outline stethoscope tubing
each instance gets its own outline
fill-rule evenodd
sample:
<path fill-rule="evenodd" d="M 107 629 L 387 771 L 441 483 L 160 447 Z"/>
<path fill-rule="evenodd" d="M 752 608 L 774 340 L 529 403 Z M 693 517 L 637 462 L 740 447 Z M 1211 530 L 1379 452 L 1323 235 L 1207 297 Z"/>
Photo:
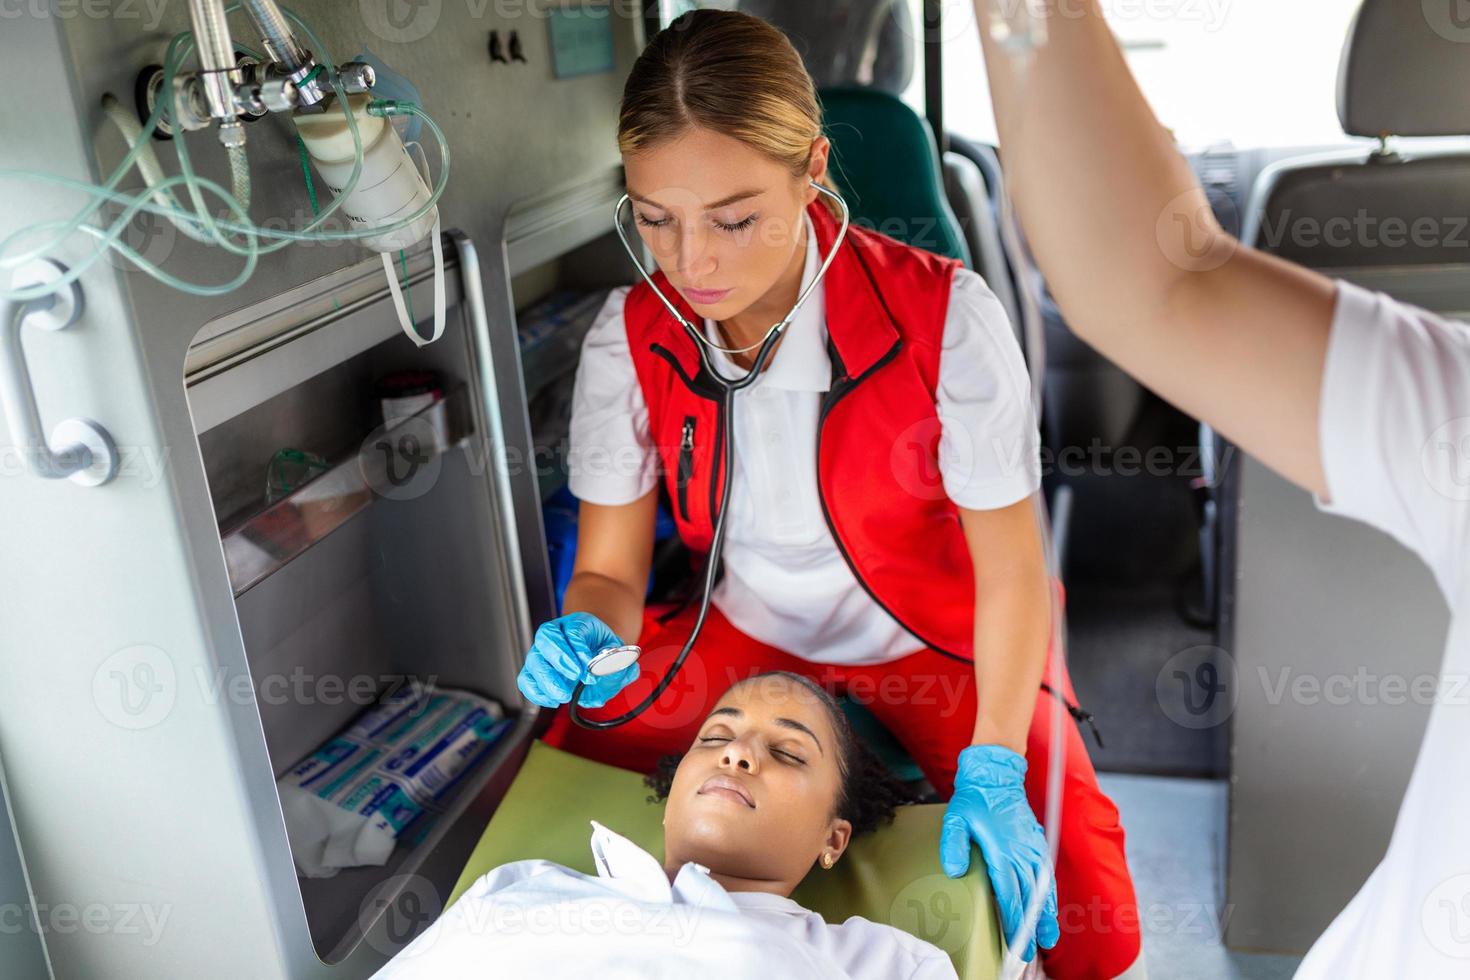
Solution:
<path fill-rule="evenodd" d="M 734 427 L 730 423 L 736 393 L 746 387 L 758 376 L 779 337 L 773 334 L 768 336 L 756 358 L 751 372 L 738 382 L 725 382 L 721 405 L 721 427 L 724 433 L 722 456 L 721 494 L 711 547 L 704 569 L 702 597 L 698 615 L 689 636 L 663 678 L 644 699 L 624 713 L 610 719 L 593 720 L 581 716 L 579 699 L 585 685 L 585 677 L 574 686 L 569 703 L 570 718 L 580 727 L 596 730 L 606 730 L 628 723 L 652 706 L 673 681 L 683 667 L 704 627 L 710 605 L 723 547 L 734 463 L 733 434 Z"/>
<path fill-rule="evenodd" d="M 627 254 L 641 276 L 670 313 L 684 328 L 696 342 L 706 365 L 712 367 L 704 356 L 706 349 L 729 355 L 740 355 L 762 347 L 775 336 L 779 336 L 794 320 L 813 292 L 823 282 L 830 267 L 846 238 L 850 223 L 850 211 L 842 196 L 812 180 L 809 184 L 820 193 L 835 201 L 842 211 L 842 222 L 834 244 L 813 279 L 800 294 L 785 318 L 770 328 L 761 340 L 742 348 L 727 348 L 713 342 L 681 313 L 677 307 L 659 288 L 645 267 L 627 236 L 622 217 L 623 208 L 631 202 L 631 196 L 625 193 L 615 205 L 614 227 Z"/>

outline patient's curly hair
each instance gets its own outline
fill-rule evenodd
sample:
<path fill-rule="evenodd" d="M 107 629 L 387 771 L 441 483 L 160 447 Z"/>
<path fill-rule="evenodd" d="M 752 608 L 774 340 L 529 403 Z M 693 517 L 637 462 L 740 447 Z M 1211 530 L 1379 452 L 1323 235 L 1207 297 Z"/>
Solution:
<path fill-rule="evenodd" d="M 826 710 L 838 740 L 837 758 L 841 783 L 835 807 L 835 815 L 850 822 L 855 836 L 869 832 L 891 821 L 898 806 L 914 802 L 916 798 L 913 792 L 893 775 L 853 731 L 843 710 L 830 693 L 810 679 L 787 671 L 768 671 L 737 683 L 742 684 L 768 677 L 780 677 L 799 683 L 816 695 Z M 664 756 L 644 781 L 654 792 L 649 802 L 658 802 L 667 798 L 677 768 L 684 755 L 680 753 Z"/>

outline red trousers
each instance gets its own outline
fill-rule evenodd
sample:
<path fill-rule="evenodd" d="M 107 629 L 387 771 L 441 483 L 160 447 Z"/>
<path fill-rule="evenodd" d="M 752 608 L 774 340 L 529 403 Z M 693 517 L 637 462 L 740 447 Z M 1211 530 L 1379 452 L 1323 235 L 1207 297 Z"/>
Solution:
<path fill-rule="evenodd" d="M 713 605 L 698 644 L 669 688 L 639 718 L 612 730 L 590 731 L 574 725 L 565 709 L 558 712 L 545 738 L 548 743 L 587 758 L 646 773 L 652 771 L 660 756 L 687 750 L 708 713 L 731 684 L 766 670 L 785 670 L 812 678 L 827 690 L 864 704 L 906 749 L 945 800 L 952 794 L 959 753 L 970 744 L 977 714 L 974 665 L 927 649 L 881 665 L 851 666 L 812 663 L 743 635 Z M 1111 980 L 1136 962 L 1141 950 L 1139 913 L 1124 853 L 1124 834 L 1115 804 L 1103 794 L 1079 731 L 1069 716 L 1063 729 L 1066 747 L 1059 853 L 1056 868 L 1060 938 L 1055 948 L 1042 953 L 1044 972 L 1054 980 Z M 698 608 L 693 605 L 664 625 L 646 617 L 640 677 L 604 707 L 586 712 L 589 718 L 613 717 L 642 700 L 662 678 L 687 638 Z M 1027 744 L 1026 793 L 1039 822 L 1044 814 L 1053 695 L 1039 691 Z M 1048 678 L 1052 688 L 1076 703 L 1071 682 L 1064 676 Z"/>

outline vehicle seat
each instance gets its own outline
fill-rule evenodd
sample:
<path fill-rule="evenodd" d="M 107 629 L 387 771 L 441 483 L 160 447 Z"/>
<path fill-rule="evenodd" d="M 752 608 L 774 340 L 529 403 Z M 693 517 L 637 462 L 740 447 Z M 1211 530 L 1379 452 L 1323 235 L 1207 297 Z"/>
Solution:
<path fill-rule="evenodd" d="M 851 0 L 840 5 L 792 3 L 787 0 L 739 0 L 738 9 L 767 20 L 788 35 L 821 92 L 855 89 L 880 92 L 899 98 L 910 87 L 916 69 L 913 14 L 906 0 Z M 1000 237 L 997 216 L 998 161 L 989 147 L 974 144 L 941 154 L 942 196 L 954 213 L 960 237 L 971 256 L 966 265 L 981 274 L 1006 311 L 1024 351 L 1025 341 L 1013 279 Z M 885 215 L 864 212 L 881 229 L 883 218 L 908 212 L 892 211 Z M 959 250 L 947 245 L 943 254 L 959 257 Z M 899 239 L 922 245 L 900 234 Z M 957 144 L 962 138 L 950 137 Z"/>
<path fill-rule="evenodd" d="M 955 212 L 978 272 L 1003 306 L 1024 352 L 1026 345 L 1018 301 L 1000 235 L 997 210 L 990 194 L 984 174 L 977 163 L 962 153 L 952 150 L 944 153 L 942 160 L 947 198 Z"/>
<path fill-rule="evenodd" d="M 1234 508 L 1236 570 L 1223 578 L 1236 583 L 1231 615 L 1240 697 L 1232 719 L 1232 807 L 1227 899 L 1237 911 L 1224 936 L 1228 945 L 1286 949 L 1306 947 L 1351 897 L 1386 848 L 1427 720 L 1427 705 L 1384 697 L 1323 708 L 1319 700 L 1273 697 L 1245 678 L 1363 673 L 1411 678 L 1438 675 L 1447 614 L 1429 573 L 1415 557 L 1381 532 L 1317 512 L 1310 497 L 1248 457 L 1239 456 L 1227 506 Z M 1452 4 L 1422 4 L 1417 0 L 1365 0 L 1349 32 L 1338 75 L 1338 116 L 1347 134 L 1379 141 L 1351 151 L 1285 160 L 1263 171 L 1254 187 L 1241 238 L 1249 245 L 1441 313 L 1470 311 L 1470 254 L 1464 224 L 1470 213 L 1470 159 L 1463 141 L 1436 141 L 1397 153 L 1389 138 L 1470 135 L 1470 100 L 1459 97 L 1470 81 L 1470 32 L 1448 22 Z"/>
<path fill-rule="evenodd" d="M 824 89 L 820 94 L 828 135 L 833 144 L 832 179 L 848 202 L 853 222 L 919 248 L 962 261 L 970 269 L 975 266 L 957 218 L 948 201 L 935 138 L 927 122 L 897 96 L 870 88 Z"/>
<path fill-rule="evenodd" d="M 1470 265 L 1470 237 L 1452 227 L 1456 216 L 1470 216 L 1470 153 L 1463 138 L 1400 155 L 1389 142 L 1392 137 L 1463 137 L 1470 133 L 1470 102 L 1448 96 L 1454 79 L 1468 77 L 1470 28 L 1454 41 L 1428 22 L 1427 9 L 1409 0 L 1366 0 L 1351 26 L 1339 69 L 1338 116 L 1346 134 L 1378 140 L 1377 146 L 1281 161 L 1262 172 L 1253 189 L 1242 238 L 1253 246 L 1318 270 L 1355 270 L 1379 270 Z M 1400 286 L 1417 295 L 1401 297 L 1433 308 L 1435 296 L 1404 280 Z"/>
<path fill-rule="evenodd" d="M 841 3 L 794 2 L 790 0 L 738 0 L 737 9 L 770 22 L 789 36 L 819 89 L 860 85 L 899 94 L 907 89 L 914 74 L 916 60 L 912 40 L 916 34 L 907 0 L 845 0 Z"/>
<path fill-rule="evenodd" d="M 1140 413 L 1146 392 L 1134 379 L 1075 335 L 1068 327 L 1035 268 L 1005 251 L 998 231 L 1005 180 L 995 148 L 953 133 L 948 136 L 952 151 L 944 156 L 947 170 L 957 156 L 974 165 L 986 190 L 984 205 L 975 205 L 972 241 L 981 274 L 1010 313 L 1029 365 L 1034 362 L 1034 352 L 1029 349 L 1019 311 L 1018 276 L 1026 276 L 1040 291 L 1045 353 L 1042 418 L 1047 445 L 1056 448 L 1088 445 L 1095 439 L 1105 446 L 1123 445 Z M 964 222 L 963 206 L 953 188 L 950 197 Z M 954 184 L 966 178 L 947 174 L 947 180 Z M 996 244 L 975 246 L 976 239 Z"/>

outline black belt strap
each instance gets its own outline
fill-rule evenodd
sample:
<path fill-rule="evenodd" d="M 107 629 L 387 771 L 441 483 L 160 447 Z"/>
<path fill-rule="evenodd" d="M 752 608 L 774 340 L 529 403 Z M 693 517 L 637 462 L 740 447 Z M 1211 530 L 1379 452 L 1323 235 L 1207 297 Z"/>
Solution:
<path fill-rule="evenodd" d="M 1085 722 L 1090 728 L 1099 748 L 1105 747 L 1092 713 L 1066 701 L 1066 699 L 1046 682 L 1042 682 L 1041 689 L 1060 700 L 1074 719 L 1078 722 Z"/>

